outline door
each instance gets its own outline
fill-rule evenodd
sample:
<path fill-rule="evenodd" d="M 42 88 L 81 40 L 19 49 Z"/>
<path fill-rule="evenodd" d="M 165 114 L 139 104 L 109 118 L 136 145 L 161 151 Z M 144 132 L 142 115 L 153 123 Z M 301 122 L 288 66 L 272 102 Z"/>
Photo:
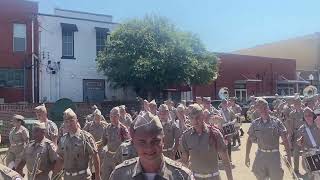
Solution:
<path fill-rule="evenodd" d="M 105 97 L 105 80 L 101 79 L 84 79 L 83 82 L 83 101 L 86 102 L 100 102 L 104 101 Z"/>
<path fill-rule="evenodd" d="M 239 102 L 246 102 L 247 98 L 247 90 L 245 89 L 235 89 L 235 95 L 238 99 Z"/>

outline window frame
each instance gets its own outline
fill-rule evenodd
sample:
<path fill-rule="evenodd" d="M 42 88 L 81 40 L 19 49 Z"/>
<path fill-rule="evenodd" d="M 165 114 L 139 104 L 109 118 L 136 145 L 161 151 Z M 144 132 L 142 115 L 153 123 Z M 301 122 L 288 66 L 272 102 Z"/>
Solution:
<path fill-rule="evenodd" d="M 12 39 L 13 37 L 12 42 L 13 42 L 12 46 L 13 50 L 12 48 L 13 53 L 23 53 L 27 51 L 27 25 L 26 23 L 22 23 L 16 22 L 17 23 L 13 23 L 12 32 Z M 24 35 L 25 33 L 24 42 L 24 50 L 16 50 L 15 47 L 15 38 L 21 38 L 19 37 L 15 37 L 15 25 L 24 25 L 25 29 Z"/>
<path fill-rule="evenodd" d="M 1 73 L 4 72 L 6 77 L 5 79 L 6 83 L 4 86 L 0 86 L 0 87 L 7 88 L 24 88 L 26 82 L 25 81 L 25 73 L 23 69 L 12 69 L 0 68 L 0 71 Z M 8 86 L 9 76 L 12 76 L 11 81 L 17 82 L 15 81 L 19 81 L 22 83 L 17 84 L 9 85 Z M 21 78 L 20 80 L 16 78 L 19 76 L 17 76 L 18 74 Z"/>
<path fill-rule="evenodd" d="M 62 55 L 61 59 L 75 59 L 74 56 L 74 31 L 67 30 L 63 30 L 62 28 Z M 64 38 L 64 33 L 67 33 L 65 32 L 70 33 L 71 33 L 72 39 L 72 55 L 64 55 L 64 43 L 65 45 L 63 38 L 64 40 L 63 36 Z M 68 43 L 70 43 L 69 41 Z"/>

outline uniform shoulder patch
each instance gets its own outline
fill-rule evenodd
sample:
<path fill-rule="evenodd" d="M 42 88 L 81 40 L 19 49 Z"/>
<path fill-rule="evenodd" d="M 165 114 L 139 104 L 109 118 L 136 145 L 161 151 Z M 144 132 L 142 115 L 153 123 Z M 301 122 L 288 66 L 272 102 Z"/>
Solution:
<path fill-rule="evenodd" d="M 137 162 L 138 159 L 136 158 L 138 157 L 126 160 L 120 164 L 115 167 L 115 169 L 123 168 L 124 167 L 129 166 Z"/>
<path fill-rule="evenodd" d="M 182 167 L 182 163 L 178 162 L 166 157 L 164 157 L 165 162 L 170 165 L 175 167 L 180 168 Z"/>

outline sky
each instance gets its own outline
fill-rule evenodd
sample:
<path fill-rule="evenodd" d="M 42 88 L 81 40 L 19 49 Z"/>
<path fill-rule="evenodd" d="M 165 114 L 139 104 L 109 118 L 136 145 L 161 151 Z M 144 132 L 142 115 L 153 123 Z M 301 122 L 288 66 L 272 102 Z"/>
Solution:
<path fill-rule="evenodd" d="M 219 0 L 35 0 L 39 2 L 39 13 L 53 14 L 54 8 L 58 8 L 104 14 L 112 15 L 114 22 L 120 23 L 132 18 L 141 18 L 148 14 L 153 14 L 166 17 L 180 29 L 197 34 L 206 46 L 208 50 L 216 52 L 230 52 L 255 46 L 314 33 L 320 31 L 320 23 L 319 19 L 320 15 L 320 0 Z"/>

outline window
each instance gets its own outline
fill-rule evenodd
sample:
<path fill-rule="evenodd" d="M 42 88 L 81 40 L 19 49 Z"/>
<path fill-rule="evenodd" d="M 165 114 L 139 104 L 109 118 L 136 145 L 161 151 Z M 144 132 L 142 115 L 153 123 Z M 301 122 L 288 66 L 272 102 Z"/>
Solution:
<path fill-rule="evenodd" d="M 71 31 L 63 31 L 62 34 L 62 56 L 65 57 L 74 57 L 74 33 Z"/>
<path fill-rule="evenodd" d="M 96 50 L 97 56 L 99 52 L 104 50 L 106 45 L 107 44 L 105 44 L 108 33 L 109 30 L 105 28 L 101 28 L 97 27 L 95 28 L 96 30 Z"/>
<path fill-rule="evenodd" d="M 74 59 L 74 32 L 78 31 L 77 26 L 74 24 L 69 24 L 61 23 L 62 33 L 62 58 L 65 59 Z"/>
<path fill-rule="evenodd" d="M 13 27 L 13 51 L 16 52 L 25 52 L 26 50 L 26 24 L 14 24 Z"/>
<path fill-rule="evenodd" d="M 24 85 L 24 71 L 20 69 L 0 69 L 0 87 L 23 87 Z"/>

